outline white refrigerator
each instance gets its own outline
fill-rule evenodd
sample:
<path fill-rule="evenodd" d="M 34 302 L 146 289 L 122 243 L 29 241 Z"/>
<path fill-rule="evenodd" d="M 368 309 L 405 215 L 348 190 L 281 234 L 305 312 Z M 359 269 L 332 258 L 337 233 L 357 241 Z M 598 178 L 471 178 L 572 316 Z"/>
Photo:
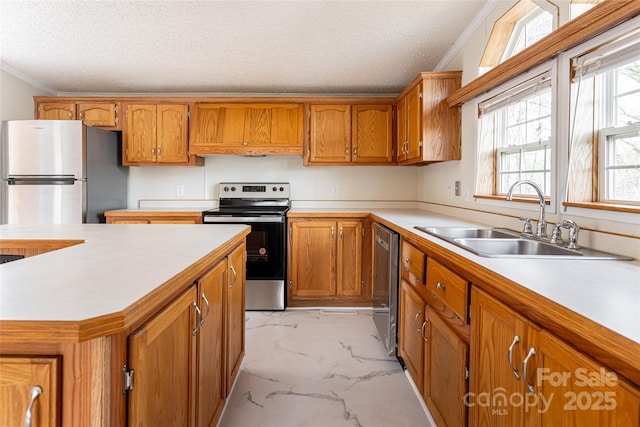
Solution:
<path fill-rule="evenodd" d="M 118 133 L 84 125 L 81 120 L 19 120 L 2 122 L 2 141 L 0 154 L 1 186 L 0 201 L 1 205 L 0 224 L 71 224 L 104 222 L 104 211 L 127 207 L 128 168 L 120 166 L 121 141 Z"/>

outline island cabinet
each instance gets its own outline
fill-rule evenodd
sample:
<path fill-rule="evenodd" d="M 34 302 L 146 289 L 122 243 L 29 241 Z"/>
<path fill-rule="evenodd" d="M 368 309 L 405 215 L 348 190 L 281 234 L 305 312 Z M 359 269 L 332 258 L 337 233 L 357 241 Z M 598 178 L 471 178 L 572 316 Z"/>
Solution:
<path fill-rule="evenodd" d="M 470 426 L 498 426 L 531 425 L 551 426 L 564 425 L 623 426 L 640 425 L 640 390 L 610 370 L 478 288 L 473 287 L 472 292 L 471 376 L 470 393 L 467 402 L 470 408 Z"/>
<path fill-rule="evenodd" d="M 415 164 L 423 164 L 451 160 L 459 160 L 461 155 L 461 113 L 457 107 L 449 107 L 445 98 L 461 86 L 461 72 L 426 72 L 421 74 L 403 90 L 396 102 L 397 110 L 396 139 L 398 163 L 402 165 Z"/>
<path fill-rule="evenodd" d="M 375 105 L 341 104 L 312 104 L 309 108 L 310 134 L 309 141 L 309 148 L 305 156 L 305 164 L 317 165 L 374 164 L 393 164 L 393 106 L 386 104 Z"/>
<path fill-rule="evenodd" d="M 399 315 L 398 352 L 406 368 L 435 420 L 439 426 L 467 426 L 467 413 L 464 398 L 468 390 L 467 380 L 468 376 L 469 335 L 466 308 L 459 305 L 459 290 L 466 306 L 468 302 L 468 282 L 433 259 L 428 257 L 418 248 L 403 240 L 401 254 L 400 311 Z"/>
<path fill-rule="evenodd" d="M 17 356 L 15 357 L 0 357 L 0 409 L 0 426 L 20 426 L 27 425 L 35 427 L 52 427 L 59 426 L 61 421 L 60 406 L 60 357 L 23 357 Z M 29 418 L 32 423 L 26 423 Z"/>
<path fill-rule="evenodd" d="M 290 270 L 289 279 L 289 305 L 294 306 L 316 305 L 320 303 L 330 305 L 366 304 L 371 302 L 370 276 L 371 256 L 370 244 L 371 240 L 371 225 L 369 220 L 358 218 L 317 218 L 290 218 L 289 264 Z"/>
<path fill-rule="evenodd" d="M 132 386 L 127 392 L 128 426 L 161 425 L 208 426 L 215 425 L 221 414 L 226 399 L 238 374 L 244 352 L 245 245 L 243 244 L 233 250 L 226 259 L 214 266 L 192 286 L 185 291 L 140 328 L 129 336 L 127 366 Z"/>
<path fill-rule="evenodd" d="M 189 142 L 190 152 L 194 154 L 242 154 L 251 155 L 274 154 L 286 154 L 301 155 L 303 143 L 303 103 L 195 103 Z"/>
<path fill-rule="evenodd" d="M 189 106 L 185 104 L 126 104 L 126 126 L 123 132 L 123 165 L 202 165 L 204 160 L 189 154 L 188 145 Z"/>
<path fill-rule="evenodd" d="M 39 101 L 36 96 L 35 107 L 35 118 L 45 120 L 82 120 L 85 124 L 110 130 L 121 130 L 120 117 L 120 101 L 108 101 L 104 100 L 98 101 L 86 100 L 88 101 L 72 100 Z"/>

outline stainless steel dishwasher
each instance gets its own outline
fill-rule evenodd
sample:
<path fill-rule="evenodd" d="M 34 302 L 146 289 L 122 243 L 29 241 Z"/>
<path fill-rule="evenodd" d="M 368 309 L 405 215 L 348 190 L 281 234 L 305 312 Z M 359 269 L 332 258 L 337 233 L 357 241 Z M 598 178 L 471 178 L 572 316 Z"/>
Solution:
<path fill-rule="evenodd" d="M 376 222 L 374 232 L 374 267 L 373 290 L 373 318 L 383 343 L 389 355 L 397 355 L 397 333 L 398 299 L 399 249 L 399 234 Z"/>

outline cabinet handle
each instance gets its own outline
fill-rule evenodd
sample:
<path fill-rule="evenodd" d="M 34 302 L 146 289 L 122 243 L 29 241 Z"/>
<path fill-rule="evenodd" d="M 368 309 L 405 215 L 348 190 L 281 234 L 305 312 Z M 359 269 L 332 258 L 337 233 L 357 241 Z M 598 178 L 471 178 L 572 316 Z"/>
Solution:
<path fill-rule="evenodd" d="M 195 310 L 198 317 L 197 316 L 196 322 L 196 326 L 193 330 L 192 335 L 195 336 L 200 328 L 202 324 L 202 313 L 196 302 L 194 300 L 193 304 L 192 304 Z"/>
<path fill-rule="evenodd" d="M 356 158 L 358 154 L 358 147 L 354 147 L 353 152 L 353 157 Z"/>
<path fill-rule="evenodd" d="M 245 146 L 246 146 L 250 143 L 247 141 L 243 141 L 242 145 L 243 144 Z"/>
<path fill-rule="evenodd" d="M 208 316 L 210 313 L 210 305 L 207 298 L 206 297 L 204 291 L 203 293 L 202 291 L 201 296 L 203 300 L 206 305 L 206 314 L 201 318 L 200 322 L 200 326 L 202 326 L 203 325 L 205 320 Z"/>
<path fill-rule="evenodd" d="M 233 279 L 231 285 L 230 283 L 230 288 L 233 288 L 237 280 L 237 273 L 232 264 L 230 267 L 230 269 L 233 274 Z"/>
<path fill-rule="evenodd" d="M 83 120 L 84 119 L 83 115 L 84 111 L 82 110 L 80 110 L 79 115 L 80 120 Z"/>
<path fill-rule="evenodd" d="M 428 319 L 425 318 L 425 320 L 422 325 L 421 330 L 420 332 L 422 336 L 425 343 L 428 343 L 428 340 L 425 334 L 425 330 L 426 326 L 428 323 Z"/>
<path fill-rule="evenodd" d="M 30 393 L 31 395 L 31 399 L 29 404 L 25 413 L 24 422 L 24 427 L 32 427 L 32 410 L 36 400 L 42 393 L 42 388 L 39 386 L 33 386 Z"/>
<path fill-rule="evenodd" d="M 440 282 L 437 282 L 436 287 L 436 288 L 441 290 L 444 291 L 445 289 L 445 285 Z"/>
<path fill-rule="evenodd" d="M 516 380 L 520 380 L 520 375 L 516 369 L 514 369 L 512 361 L 512 356 L 513 350 L 516 344 L 520 342 L 520 338 L 518 334 L 516 334 L 508 350 L 508 362 Z"/>
<path fill-rule="evenodd" d="M 152 147 L 152 157 L 155 157 L 155 147 Z"/>
<path fill-rule="evenodd" d="M 522 366 L 524 381 L 527 386 L 528 389 L 531 394 L 535 394 L 535 390 L 533 385 L 529 383 L 528 379 L 527 378 L 527 366 L 529 361 L 533 356 L 537 354 L 535 348 L 531 346 L 528 353 L 523 362 L 523 368 Z"/>
<path fill-rule="evenodd" d="M 340 241 L 341 240 L 343 240 L 343 228 L 341 225 L 339 232 Z"/>
<path fill-rule="evenodd" d="M 421 315 L 421 311 L 419 310 L 414 317 L 413 322 L 415 328 L 418 333 L 421 333 L 421 330 L 419 326 L 418 328 L 417 322 L 417 318 Z"/>
<path fill-rule="evenodd" d="M 161 157 L 161 146 L 158 146 L 157 149 L 157 156 L 160 157 Z"/>
<path fill-rule="evenodd" d="M 335 232 L 334 227 L 331 227 L 331 239 L 334 240 L 335 236 Z"/>

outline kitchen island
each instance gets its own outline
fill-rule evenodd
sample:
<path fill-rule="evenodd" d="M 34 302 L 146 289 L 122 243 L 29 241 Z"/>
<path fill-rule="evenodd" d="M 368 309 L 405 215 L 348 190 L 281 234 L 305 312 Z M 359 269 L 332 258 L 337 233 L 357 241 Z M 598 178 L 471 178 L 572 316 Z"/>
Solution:
<path fill-rule="evenodd" d="M 234 379 L 244 352 L 244 240 L 250 230 L 248 226 L 142 225 L 0 225 L 0 248 L 2 253 L 42 247 L 56 247 L 55 242 L 67 242 L 65 247 L 0 266 L 0 348 L 3 385 L 23 371 L 33 372 L 43 382 L 43 392 L 34 406 L 34 416 L 45 425 L 89 426 L 126 425 L 150 414 L 127 412 L 127 400 L 136 399 L 136 408 L 151 411 L 153 405 L 144 405 L 145 401 L 161 402 L 160 390 L 149 389 L 146 397 L 141 395 L 152 376 L 162 377 L 163 371 L 143 378 L 143 373 L 157 363 L 176 378 L 176 367 L 185 369 L 177 374 L 186 387 L 184 401 L 178 402 L 173 418 L 181 412 L 184 419 L 204 421 L 206 414 L 199 413 L 197 379 L 207 365 L 196 354 L 211 347 L 211 358 L 218 361 L 217 374 L 222 402 Z M 30 398 L 31 386 L 20 382 L 14 392 L 26 398 L 26 404 L 5 412 L 4 417 L 14 416 L 21 423 Z M 163 361 L 143 360 L 159 352 L 145 352 L 146 348 L 163 350 L 169 358 Z M 133 377 L 127 364 L 135 370 L 134 392 L 126 390 Z M 216 413 L 208 418 L 219 416 L 221 405 L 214 401 L 210 405 Z M 181 387 L 174 383 L 165 387 Z"/>

